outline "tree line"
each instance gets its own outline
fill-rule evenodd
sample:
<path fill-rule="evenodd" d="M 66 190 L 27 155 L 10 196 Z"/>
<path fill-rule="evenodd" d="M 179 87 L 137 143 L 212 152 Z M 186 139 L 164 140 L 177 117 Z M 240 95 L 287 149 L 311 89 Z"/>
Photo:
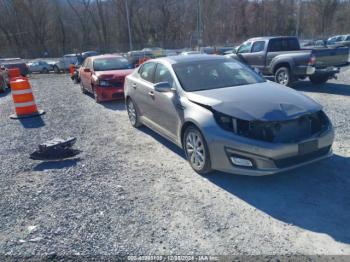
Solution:
<path fill-rule="evenodd" d="M 350 0 L 0 0 L 0 57 L 16 56 L 29 58 L 47 56 L 56 57 L 68 53 L 95 50 L 102 52 L 124 52 L 130 49 L 129 36 L 134 50 L 154 46 L 171 49 L 176 48 L 194 47 L 199 43 L 204 46 L 213 46 L 234 45 L 250 37 L 268 35 L 296 35 L 304 39 L 315 38 L 326 38 L 331 35 L 350 33 Z M 128 18 L 129 16 L 130 36 L 128 29 Z"/>

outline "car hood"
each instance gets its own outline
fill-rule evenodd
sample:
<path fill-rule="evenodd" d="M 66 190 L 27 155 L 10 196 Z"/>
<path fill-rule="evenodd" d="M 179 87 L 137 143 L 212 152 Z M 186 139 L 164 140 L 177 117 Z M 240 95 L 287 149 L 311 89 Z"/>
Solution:
<path fill-rule="evenodd" d="M 283 121 L 293 119 L 303 114 L 316 112 L 322 109 L 320 105 L 310 98 L 295 90 L 269 81 L 255 84 L 200 91 L 186 93 L 188 99 L 193 102 L 206 106 L 208 106 L 217 111 L 240 119 L 250 121 L 254 120 L 267 121 Z"/>
<path fill-rule="evenodd" d="M 128 75 L 132 73 L 134 69 L 121 69 L 123 70 L 118 70 L 100 71 L 95 71 L 95 75 L 100 79 L 107 80 L 118 78 L 123 78 Z"/>

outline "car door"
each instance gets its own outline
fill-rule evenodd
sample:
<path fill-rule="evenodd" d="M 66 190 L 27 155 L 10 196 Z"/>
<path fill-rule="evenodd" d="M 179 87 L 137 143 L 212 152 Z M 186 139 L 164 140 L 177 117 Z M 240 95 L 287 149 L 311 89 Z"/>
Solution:
<path fill-rule="evenodd" d="M 154 62 L 145 62 L 140 68 L 138 72 L 137 77 L 133 78 L 131 85 L 135 92 L 133 98 L 138 108 L 140 114 L 149 120 L 151 120 L 150 116 L 151 116 L 150 110 L 153 105 L 154 83 L 154 75 L 156 63 Z"/>
<path fill-rule="evenodd" d="M 152 99 L 152 104 L 151 108 L 150 115 L 151 120 L 161 127 L 161 131 L 171 138 L 176 139 L 178 133 L 179 125 L 181 120 L 178 111 L 179 100 L 178 96 L 176 92 L 176 84 L 173 76 L 170 69 L 165 65 L 161 63 L 157 63 L 154 79 L 155 84 L 163 82 L 168 82 L 173 89 L 173 91 L 169 92 L 160 92 L 154 91 Z"/>
<path fill-rule="evenodd" d="M 243 45 L 238 49 L 237 54 L 241 59 L 243 61 L 247 64 L 251 66 L 253 68 L 257 68 L 262 71 L 264 71 L 263 70 L 265 66 L 265 41 L 257 41 L 253 42 L 249 42 L 245 44 L 247 45 Z"/>

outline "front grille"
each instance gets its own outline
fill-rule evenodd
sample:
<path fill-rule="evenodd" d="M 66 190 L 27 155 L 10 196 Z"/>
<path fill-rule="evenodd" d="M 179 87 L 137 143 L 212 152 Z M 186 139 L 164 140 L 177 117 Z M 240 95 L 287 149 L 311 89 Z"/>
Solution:
<path fill-rule="evenodd" d="M 124 85 L 125 78 L 123 77 L 120 77 L 116 78 L 112 80 L 110 80 L 110 82 L 113 87 L 122 88 Z"/>
<path fill-rule="evenodd" d="M 295 156 L 282 159 L 274 160 L 276 167 L 280 168 L 284 168 L 298 164 L 305 162 L 324 156 L 328 154 L 331 148 L 331 146 L 327 146 L 311 153 L 300 155 Z"/>
<path fill-rule="evenodd" d="M 241 120 L 237 119 L 237 124 L 238 134 L 244 136 L 258 140 L 276 143 L 295 143 L 306 139 L 311 137 L 316 134 L 326 130 L 329 125 L 329 121 L 327 117 L 322 110 L 318 112 L 304 115 L 296 119 L 284 121 L 267 122 L 263 121 L 249 121 Z"/>

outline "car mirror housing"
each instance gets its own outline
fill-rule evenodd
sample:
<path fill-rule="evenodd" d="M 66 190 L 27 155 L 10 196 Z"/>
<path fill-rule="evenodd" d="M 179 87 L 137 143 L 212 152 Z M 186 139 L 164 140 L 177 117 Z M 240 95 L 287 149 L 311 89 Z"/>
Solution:
<path fill-rule="evenodd" d="M 169 82 L 162 82 L 154 84 L 154 87 L 155 91 L 160 92 L 171 92 L 172 90 L 172 88 Z"/>

